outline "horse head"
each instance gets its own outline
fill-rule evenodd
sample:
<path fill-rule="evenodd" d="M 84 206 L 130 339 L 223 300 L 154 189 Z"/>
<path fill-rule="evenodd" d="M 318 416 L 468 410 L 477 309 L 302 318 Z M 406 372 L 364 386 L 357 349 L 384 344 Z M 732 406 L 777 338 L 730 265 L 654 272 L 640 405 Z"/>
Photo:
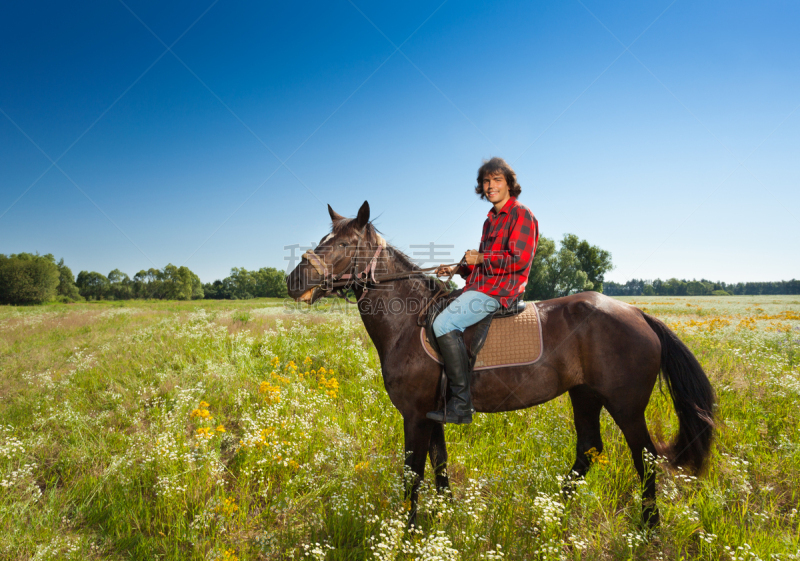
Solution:
<path fill-rule="evenodd" d="M 363 267 L 358 267 L 371 257 L 371 251 L 379 245 L 385 247 L 386 243 L 369 221 L 370 213 L 369 203 L 365 200 L 355 219 L 349 219 L 337 213 L 328 204 L 328 208 L 332 223 L 331 232 L 320 240 L 316 248 L 303 254 L 303 258 L 296 268 L 286 278 L 289 295 L 295 300 L 312 304 L 332 291 L 331 282 L 344 277 L 353 280 Z"/>

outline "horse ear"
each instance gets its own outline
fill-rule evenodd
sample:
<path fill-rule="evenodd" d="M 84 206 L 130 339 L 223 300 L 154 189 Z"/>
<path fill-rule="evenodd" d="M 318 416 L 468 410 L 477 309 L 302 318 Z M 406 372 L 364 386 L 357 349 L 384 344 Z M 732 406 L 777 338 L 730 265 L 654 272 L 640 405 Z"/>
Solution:
<path fill-rule="evenodd" d="M 370 213 L 370 209 L 369 205 L 367 201 L 365 201 L 359 210 L 356 218 L 357 222 L 362 229 L 366 226 L 369 221 Z"/>
<path fill-rule="evenodd" d="M 336 222 L 342 219 L 344 219 L 344 217 L 333 210 L 331 206 L 328 203 L 328 208 L 330 216 L 333 222 Z"/>

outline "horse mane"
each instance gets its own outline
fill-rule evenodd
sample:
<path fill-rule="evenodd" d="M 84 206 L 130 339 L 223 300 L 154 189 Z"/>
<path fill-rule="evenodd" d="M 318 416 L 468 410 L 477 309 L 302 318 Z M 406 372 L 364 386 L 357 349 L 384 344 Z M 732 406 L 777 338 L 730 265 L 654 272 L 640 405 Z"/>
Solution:
<path fill-rule="evenodd" d="M 387 248 L 404 270 L 419 271 L 419 273 L 412 278 L 425 282 L 428 289 L 432 291 L 438 290 L 441 282 L 436 278 L 426 274 L 418 269 L 420 269 L 404 252 L 389 244 L 387 244 Z"/>

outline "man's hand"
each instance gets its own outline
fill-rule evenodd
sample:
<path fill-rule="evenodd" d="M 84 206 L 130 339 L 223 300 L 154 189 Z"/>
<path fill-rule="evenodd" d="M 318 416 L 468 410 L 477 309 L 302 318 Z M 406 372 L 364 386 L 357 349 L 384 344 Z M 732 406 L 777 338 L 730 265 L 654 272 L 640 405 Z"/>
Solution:
<path fill-rule="evenodd" d="M 483 254 L 478 252 L 477 250 L 468 250 L 465 254 L 464 258 L 467 264 L 472 266 L 479 265 L 483 263 Z"/>
<path fill-rule="evenodd" d="M 453 276 L 455 274 L 456 268 L 451 266 L 440 265 L 435 272 L 437 277 L 449 276 Z"/>

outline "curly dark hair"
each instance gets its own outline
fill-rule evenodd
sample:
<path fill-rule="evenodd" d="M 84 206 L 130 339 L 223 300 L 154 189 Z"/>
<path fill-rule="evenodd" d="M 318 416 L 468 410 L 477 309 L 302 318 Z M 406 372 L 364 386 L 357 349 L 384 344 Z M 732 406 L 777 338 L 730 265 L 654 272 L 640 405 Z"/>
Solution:
<path fill-rule="evenodd" d="M 521 192 L 521 187 L 517 181 L 516 174 L 509 164 L 503 159 L 498 157 L 494 157 L 489 160 L 484 160 L 483 165 L 478 169 L 477 184 L 474 191 L 479 195 L 481 199 L 486 199 L 483 188 L 483 181 L 486 176 L 492 176 L 498 173 L 502 173 L 505 177 L 509 190 L 510 197 L 518 197 Z"/>

